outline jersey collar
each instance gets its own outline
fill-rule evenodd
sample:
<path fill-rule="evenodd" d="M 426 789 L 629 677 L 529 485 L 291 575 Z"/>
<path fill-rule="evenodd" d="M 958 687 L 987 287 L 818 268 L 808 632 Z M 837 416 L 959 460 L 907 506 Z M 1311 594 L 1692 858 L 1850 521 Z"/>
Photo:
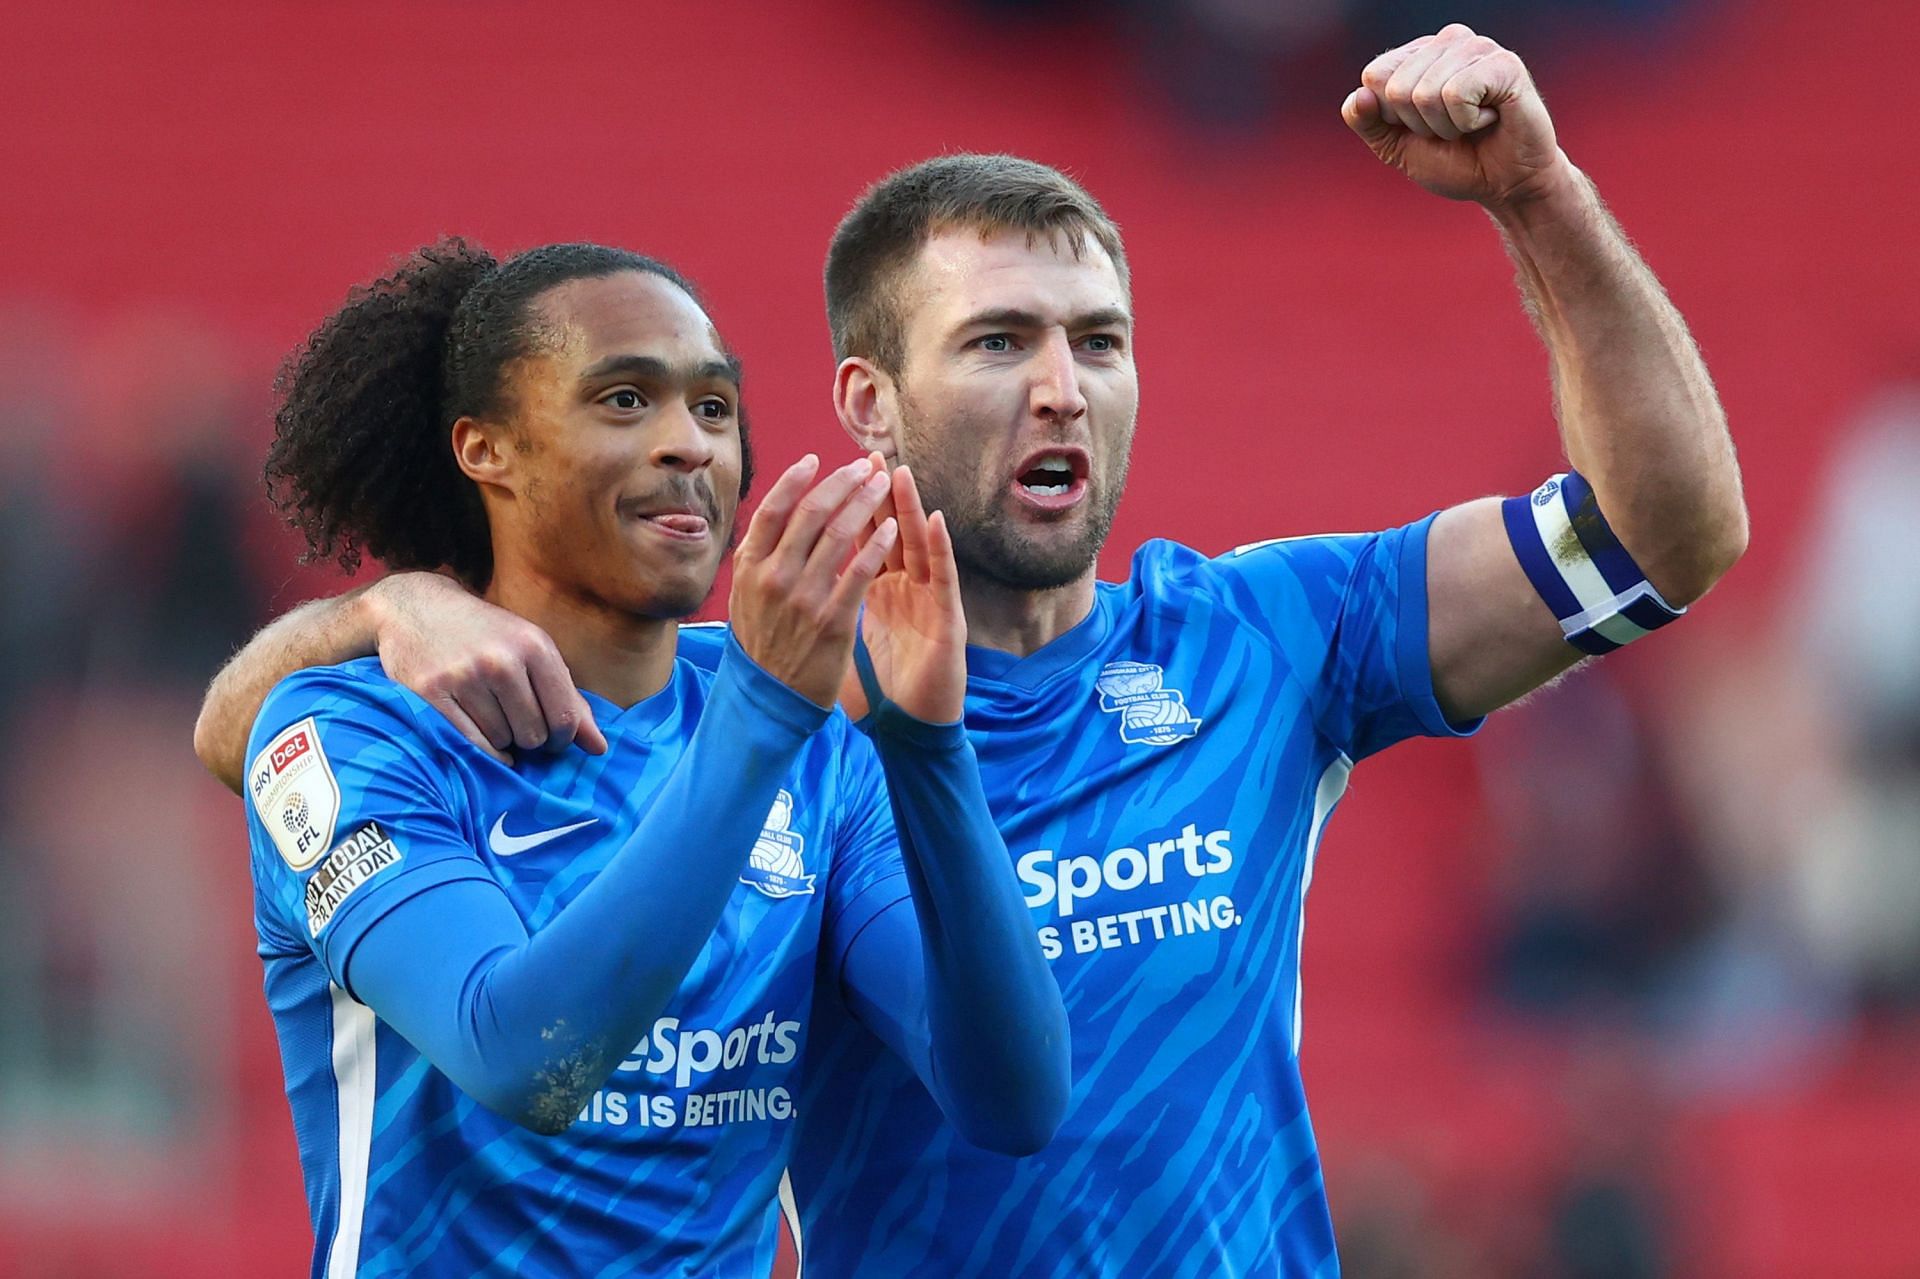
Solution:
<path fill-rule="evenodd" d="M 1087 617 L 1068 631 L 1025 657 L 986 647 L 968 645 L 966 652 L 969 682 L 990 682 L 1030 690 L 1038 687 L 1060 672 L 1078 665 L 1106 639 L 1113 626 L 1114 592 L 1109 583 L 1097 583 L 1093 605 Z"/>
<path fill-rule="evenodd" d="M 667 682 L 658 692 L 624 709 L 598 694 L 584 689 L 579 690 L 590 708 L 596 722 L 606 731 L 616 727 L 623 733 L 645 738 L 650 736 L 680 710 L 683 682 L 691 677 L 692 667 L 683 659 L 677 659 Z"/>

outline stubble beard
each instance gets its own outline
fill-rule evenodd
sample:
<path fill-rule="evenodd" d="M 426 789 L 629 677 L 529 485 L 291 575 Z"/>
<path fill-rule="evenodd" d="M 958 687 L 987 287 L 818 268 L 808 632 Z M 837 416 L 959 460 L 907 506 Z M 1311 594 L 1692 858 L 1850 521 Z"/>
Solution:
<path fill-rule="evenodd" d="M 902 460 L 910 465 L 927 509 L 944 511 L 961 578 L 1016 591 L 1051 591 L 1070 585 L 1092 570 L 1109 534 L 1127 473 L 1128 457 L 1124 443 L 1109 474 L 1090 477 L 1090 492 L 1078 520 L 1078 534 L 1063 537 L 1046 536 L 1047 526 L 1032 531 L 1005 509 L 1013 499 L 1002 490 L 983 490 L 978 459 L 962 456 L 959 449 L 940 450 L 932 446 L 920 415 L 903 402 Z M 967 438 L 965 429 L 950 432 L 949 438 Z"/>

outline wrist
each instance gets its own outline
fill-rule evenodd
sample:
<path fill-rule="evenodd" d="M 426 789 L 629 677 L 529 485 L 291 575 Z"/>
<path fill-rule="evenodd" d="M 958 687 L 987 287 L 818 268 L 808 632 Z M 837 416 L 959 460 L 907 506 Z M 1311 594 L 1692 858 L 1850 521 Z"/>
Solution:
<path fill-rule="evenodd" d="M 743 723 L 761 719 L 780 726 L 803 739 L 823 726 L 833 711 L 832 703 L 821 704 L 791 686 L 762 666 L 731 634 L 716 673 L 716 685 L 729 688 L 758 714 L 747 718 Z"/>
<path fill-rule="evenodd" d="M 1521 235 L 1546 224 L 1564 224 L 1585 218 L 1596 202 L 1590 183 L 1562 150 L 1556 149 L 1556 159 L 1550 166 L 1496 198 L 1483 201 L 1483 206 L 1501 228 L 1511 234 Z"/>
<path fill-rule="evenodd" d="M 375 655 L 379 653 L 381 635 L 393 617 L 391 594 L 393 577 L 386 577 L 341 596 L 342 622 L 346 634 L 341 637 L 347 647 L 358 653 Z"/>
<path fill-rule="evenodd" d="M 927 752 L 953 752 L 969 744 L 961 717 L 948 721 L 931 721 L 920 718 L 894 703 L 888 702 L 873 710 L 860 726 L 884 752 L 888 744 L 901 745 Z"/>
<path fill-rule="evenodd" d="M 363 655 L 380 655 L 383 641 L 417 604 L 420 590 L 447 588 L 464 591 L 462 587 L 436 573 L 425 571 L 407 571 L 388 574 L 347 597 L 350 607 L 347 618 L 348 632 L 343 638 L 357 652 Z"/>

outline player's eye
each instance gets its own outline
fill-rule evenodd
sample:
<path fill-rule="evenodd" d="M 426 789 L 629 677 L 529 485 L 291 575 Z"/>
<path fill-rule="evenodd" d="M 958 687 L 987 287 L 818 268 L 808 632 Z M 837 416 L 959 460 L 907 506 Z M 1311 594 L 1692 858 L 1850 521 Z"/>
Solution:
<path fill-rule="evenodd" d="M 695 406 L 695 413 L 711 421 L 725 421 L 733 414 L 732 406 L 725 398 L 709 397 L 698 402 Z"/>
<path fill-rule="evenodd" d="M 635 411 L 645 406 L 645 401 L 638 391 L 632 388 L 619 388 L 602 397 L 601 402 L 621 411 Z"/>
<path fill-rule="evenodd" d="M 1108 334 L 1092 334 L 1083 339 L 1083 348 L 1091 353 L 1100 354 L 1108 354 L 1116 352 L 1120 349 L 1120 340 L 1116 335 Z"/>
<path fill-rule="evenodd" d="M 998 333 L 985 335 L 975 340 L 974 344 L 978 349 L 992 353 L 1001 353 L 1010 352 L 1014 347 L 1014 340 L 1011 334 Z"/>

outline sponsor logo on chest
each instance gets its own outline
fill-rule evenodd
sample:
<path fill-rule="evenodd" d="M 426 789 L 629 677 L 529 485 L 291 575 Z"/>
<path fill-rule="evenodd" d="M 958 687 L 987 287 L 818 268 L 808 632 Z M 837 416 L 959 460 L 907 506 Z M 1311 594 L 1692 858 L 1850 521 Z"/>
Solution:
<path fill-rule="evenodd" d="M 686 1025 L 678 1017 L 660 1017 L 616 1069 L 617 1073 L 588 1099 L 579 1116 L 579 1122 L 619 1129 L 631 1126 L 648 1129 L 703 1128 L 746 1123 L 790 1121 L 794 1112 L 793 1097 L 787 1085 L 736 1081 L 733 1086 L 712 1087 L 717 1072 L 791 1066 L 800 1051 L 803 1024 L 768 1010 L 762 1017 L 730 1026 L 702 1027 Z"/>
<path fill-rule="evenodd" d="M 1174 939 L 1209 935 L 1238 927 L 1243 919 L 1231 895 L 1211 886 L 1227 887 L 1235 862 L 1233 830 L 1223 828 L 1203 831 L 1197 823 L 1187 822 L 1176 832 L 1109 849 L 1104 855 L 1076 854 L 1063 856 L 1046 847 L 1017 856 L 1015 869 L 1029 910 L 1049 910 L 1051 918 L 1036 931 L 1047 959 L 1057 960 L 1070 949 L 1077 954 L 1159 944 Z"/>

